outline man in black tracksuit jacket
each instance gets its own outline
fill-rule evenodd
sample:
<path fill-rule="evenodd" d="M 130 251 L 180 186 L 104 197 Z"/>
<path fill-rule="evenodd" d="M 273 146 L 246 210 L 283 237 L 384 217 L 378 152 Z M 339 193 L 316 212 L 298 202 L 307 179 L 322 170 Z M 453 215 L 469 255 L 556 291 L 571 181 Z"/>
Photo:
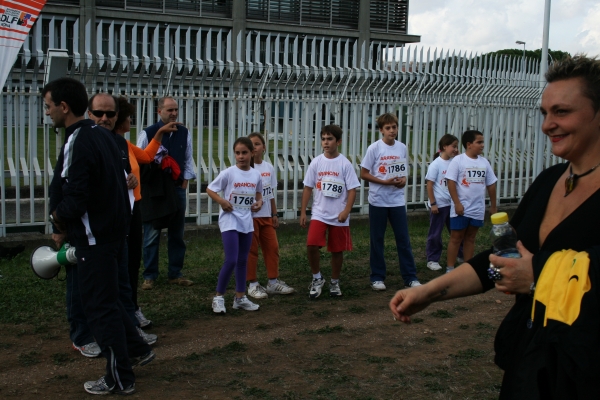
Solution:
<path fill-rule="evenodd" d="M 126 182 L 126 173 L 123 166 L 123 155 L 115 141 L 113 134 L 91 121 L 83 118 L 87 103 L 85 87 L 78 81 L 68 78 L 62 78 L 46 85 L 42 91 L 47 115 L 51 117 L 55 127 L 66 127 L 66 140 L 58 160 L 63 166 L 57 165 L 51 187 L 52 199 L 56 206 L 52 213 L 52 222 L 63 235 L 52 235 L 55 241 L 62 239 L 67 231 L 71 245 L 75 246 L 82 304 L 91 331 L 107 360 L 106 375 L 96 381 L 85 382 L 84 389 L 93 394 L 105 394 L 109 393 L 132 394 L 135 390 L 135 378 L 131 367 L 130 356 L 135 361 L 152 353 L 148 345 L 144 343 L 119 300 L 117 255 L 125 240 L 131 213 L 131 207 Z M 62 190 L 56 191 L 59 184 Z"/>

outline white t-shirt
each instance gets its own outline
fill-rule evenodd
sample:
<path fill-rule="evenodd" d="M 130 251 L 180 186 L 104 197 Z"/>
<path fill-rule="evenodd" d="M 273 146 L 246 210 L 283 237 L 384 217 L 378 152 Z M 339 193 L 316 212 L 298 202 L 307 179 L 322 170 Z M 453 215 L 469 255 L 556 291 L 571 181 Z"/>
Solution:
<path fill-rule="evenodd" d="M 399 141 L 395 141 L 394 145 L 390 146 L 385 143 L 380 139 L 369 146 L 361 164 L 361 168 L 368 169 L 370 174 L 379 179 L 385 180 L 395 177 L 408 176 L 407 150 L 405 145 Z M 368 200 L 370 204 L 379 207 L 396 207 L 405 205 L 405 196 L 404 188 L 399 189 L 392 185 L 385 185 L 369 182 L 369 191 Z"/>
<path fill-rule="evenodd" d="M 348 190 L 354 189 L 360 186 L 356 173 L 353 168 L 351 163 L 341 153 L 335 159 L 329 159 L 322 154 L 313 159 L 308 168 L 303 182 L 305 186 L 313 188 L 312 219 L 320 221 L 329 225 L 340 226 L 349 226 L 349 216 L 344 223 L 338 222 L 338 216 L 345 208 L 347 204 L 348 194 Z"/>
<path fill-rule="evenodd" d="M 452 159 L 446 160 L 442 159 L 442 157 L 438 157 L 429 165 L 425 180 L 433 182 L 433 193 L 438 207 L 446 207 L 451 205 L 451 198 L 448 190 L 446 178 L 446 173 Z"/>
<path fill-rule="evenodd" d="M 449 166 L 445 177 L 456 182 L 457 192 L 459 200 L 464 207 L 464 216 L 483 221 L 485 212 L 485 195 L 486 187 L 495 183 L 497 179 L 487 159 L 479 156 L 475 160 L 469 157 L 464 153 L 453 158 Z M 455 205 L 451 201 L 451 217 L 457 217 L 455 210 Z"/>
<path fill-rule="evenodd" d="M 254 164 L 254 169 L 260 173 L 262 180 L 262 189 L 263 207 L 257 212 L 252 214 L 252 218 L 268 217 L 272 217 L 271 203 L 271 199 L 275 197 L 275 193 L 277 186 L 277 180 L 274 168 L 271 164 L 263 160 L 262 164 Z"/>
<path fill-rule="evenodd" d="M 234 209 L 230 212 L 226 212 L 220 209 L 219 218 L 219 227 L 222 232 L 233 230 L 243 233 L 253 232 L 253 223 L 251 210 L 251 206 L 255 201 L 256 193 L 262 193 L 262 180 L 260 174 L 257 170 L 251 168 L 247 171 L 241 170 L 236 166 L 232 166 L 221 172 L 215 180 L 208 185 L 208 189 L 218 193 L 224 191 L 224 198 L 230 202 Z"/>

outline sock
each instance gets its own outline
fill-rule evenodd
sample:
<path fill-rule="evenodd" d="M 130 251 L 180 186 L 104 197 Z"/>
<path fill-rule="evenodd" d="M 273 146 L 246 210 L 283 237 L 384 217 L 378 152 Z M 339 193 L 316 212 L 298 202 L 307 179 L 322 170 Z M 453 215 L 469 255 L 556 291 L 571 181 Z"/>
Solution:
<path fill-rule="evenodd" d="M 322 277 L 320 272 L 316 273 L 318 274 L 313 274 L 313 279 L 321 279 Z"/>
<path fill-rule="evenodd" d="M 270 285 L 274 285 L 277 284 L 278 280 L 277 278 L 273 279 L 269 279 L 269 283 Z"/>
<path fill-rule="evenodd" d="M 331 279 L 331 284 L 337 284 L 339 283 L 339 279 Z"/>
<path fill-rule="evenodd" d="M 251 282 L 249 285 L 250 288 L 253 288 L 259 285 L 259 284 L 258 280 L 257 282 Z"/>

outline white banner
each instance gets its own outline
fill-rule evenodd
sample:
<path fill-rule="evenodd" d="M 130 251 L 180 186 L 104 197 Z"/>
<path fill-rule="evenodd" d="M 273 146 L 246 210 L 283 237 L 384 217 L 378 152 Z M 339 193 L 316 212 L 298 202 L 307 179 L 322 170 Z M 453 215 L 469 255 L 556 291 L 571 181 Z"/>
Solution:
<path fill-rule="evenodd" d="M 9 73 L 17 57 L 19 51 L 31 28 L 37 19 L 47 0 L 41 0 L 37 1 L 33 0 L 0 0 L 0 52 L 1 56 L 0 63 L 0 89 L 3 88 Z"/>

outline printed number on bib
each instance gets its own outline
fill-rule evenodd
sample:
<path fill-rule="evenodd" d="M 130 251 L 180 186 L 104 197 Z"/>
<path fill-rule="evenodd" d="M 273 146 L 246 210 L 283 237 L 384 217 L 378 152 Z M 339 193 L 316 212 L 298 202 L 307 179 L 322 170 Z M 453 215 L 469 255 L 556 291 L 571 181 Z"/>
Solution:
<path fill-rule="evenodd" d="M 467 168 L 465 171 L 465 177 L 468 183 L 485 183 L 486 172 L 486 168 Z"/>
<path fill-rule="evenodd" d="M 264 201 L 274 198 L 274 192 L 270 185 L 266 186 L 265 186 L 263 182 L 263 189 L 262 196 Z"/>
<path fill-rule="evenodd" d="M 254 202 L 254 195 L 252 194 L 236 193 L 232 193 L 229 200 L 232 205 L 235 209 L 249 210 Z"/>
<path fill-rule="evenodd" d="M 329 178 L 323 178 L 321 182 L 321 190 L 323 195 L 327 197 L 338 198 L 340 197 L 343 191 L 344 187 L 344 182 L 340 181 Z"/>
<path fill-rule="evenodd" d="M 398 160 L 386 166 L 386 177 L 387 179 L 399 177 L 403 177 L 407 175 L 406 172 L 407 169 L 405 160 L 403 158 L 402 160 Z"/>

